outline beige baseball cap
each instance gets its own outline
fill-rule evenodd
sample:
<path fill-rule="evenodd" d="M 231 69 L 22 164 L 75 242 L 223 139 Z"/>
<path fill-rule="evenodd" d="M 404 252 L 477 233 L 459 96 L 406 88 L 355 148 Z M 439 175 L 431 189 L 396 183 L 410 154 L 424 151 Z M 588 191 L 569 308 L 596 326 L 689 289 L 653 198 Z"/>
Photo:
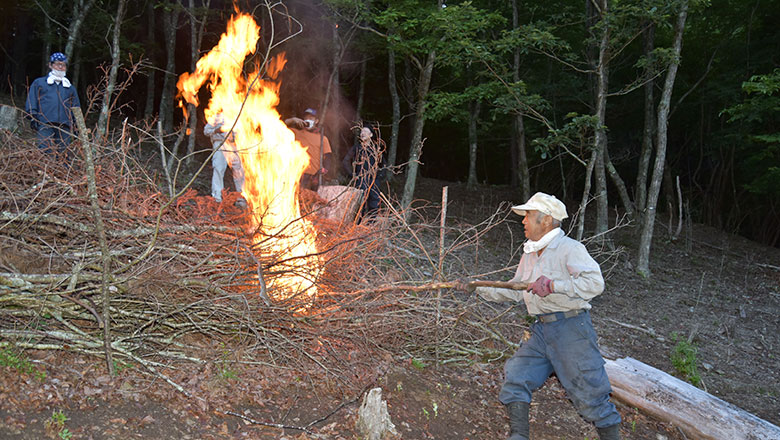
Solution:
<path fill-rule="evenodd" d="M 537 192 L 524 204 L 512 207 L 513 212 L 524 217 L 528 211 L 535 210 L 551 216 L 559 222 L 568 217 L 565 204 L 559 200 L 554 196 L 540 192 Z"/>

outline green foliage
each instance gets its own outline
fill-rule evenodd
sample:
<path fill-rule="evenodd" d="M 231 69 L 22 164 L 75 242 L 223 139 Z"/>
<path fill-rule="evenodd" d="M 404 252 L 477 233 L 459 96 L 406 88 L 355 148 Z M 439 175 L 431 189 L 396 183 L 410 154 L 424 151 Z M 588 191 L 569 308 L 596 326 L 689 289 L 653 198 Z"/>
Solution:
<path fill-rule="evenodd" d="M 419 370 L 423 370 L 426 366 L 423 361 L 420 360 L 415 358 L 412 358 L 411 361 L 411 365 L 415 368 Z"/>
<path fill-rule="evenodd" d="M 697 369 L 697 358 L 698 350 L 696 345 L 685 340 L 680 339 L 676 332 L 671 335 L 672 341 L 676 343 L 670 356 L 672 364 L 678 373 L 685 379 L 695 386 L 699 387 L 701 383 L 701 379 Z"/>
<path fill-rule="evenodd" d="M 0 366 L 14 368 L 21 374 L 25 374 L 32 375 L 41 381 L 45 379 L 46 375 L 45 371 L 41 371 L 34 367 L 32 363 L 25 357 L 23 353 L 16 353 L 8 347 L 0 349 Z"/>
<path fill-rule="evenodd" d="M 594 115 L 580 115 L 576 113 L 571 113 L 566 116 L 569 120 L 563 127 L 556 129 L 550 129 L 547 138 L 534 139 L 534 145 L 537 151 L 541 154 L 542 158 L 546 158 L 549 152 L 557 148 L 563 148 L 570 151 L 577 150 L 583 150 L 592 146 L 593 140 L 594 132 L 598 125 L 598 118 Z"/>
<path fill-rule="evenodd" d="M 745 136 L 738 140 L 741 144 L 738 149 L 743 160 L 741 170 L 746 179 L 743 187 L 753 194 L 780 196 L 780 163 L 780 131 L 777 131 L 780 121 L 780 69 L 776 69 L 770 74 L 752 76 L 750 80 L 742 83 L 742 89 L 747 95 L 742 102 L 725 109 L 721 113 L 728 116 L 728 122 L 741 125 Z"/>
<path fill-rule="evenodd" d="M 114 365 L 113 371 L 114 376 L 119 375 L 124 371 L 127 370 L 134 368 L 134 365 L 130 363 L 126 363 L 116 359 L 113 359 L 113 367 Z"/>
<path fill-rule="evenodd" d="M 45 429 L 49 435 L 57 434 L 57 437 L 63 440 L 70 440 L 74 434 L 65 427 L 65 424 L 69 419 L 62 410 L 54 410 L 51 417 L 44 422 Z"/>

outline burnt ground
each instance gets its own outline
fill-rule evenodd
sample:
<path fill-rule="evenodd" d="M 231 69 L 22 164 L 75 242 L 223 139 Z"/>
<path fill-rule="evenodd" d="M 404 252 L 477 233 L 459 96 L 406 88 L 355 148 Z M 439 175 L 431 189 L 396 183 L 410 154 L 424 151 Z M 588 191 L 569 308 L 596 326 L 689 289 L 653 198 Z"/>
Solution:
<path fill-rule="evenodd" d="M 697 347 L 698 370 L 704 389 L 775 424 L 780 424 L 780 373 L 777 368 L 780 339 L 780 251 L 698 224 L 673 243 L 663 225 L 658 227 L 653 245 L 652 276 L 644 279 L 634 271 L 636 232 L 631 225 L 620 228 L 612 235 L 613 247 L 607 251 L 591 250 L 598 254 L 607 277 L 607 291 L 593 301 L 593 319 L 604 352 L 611 357 L 632 357 L 675 375 L 670 358 L 676 333 Z M 72 354 L 28 351 L 24 353 L 44 378 L 14 367 L 0 367 L 0 438 L 17 439 L 61 438 L 88 439 L 152 438 L 167 439 L 270 438 L 303 439 L 314 438 L 359 439 L 354 424 L 362 390 L 346 388 L 313 366 L 306 370 L 237 365 L 227 367 L 214 365 L 165 372 L 209 400 L 207 404 L 184 396 L 166 384 L 129 366 L 108 377 L 100 359 Z M 364 353 L 368 360 L 362 384 L 383 387 L 390 415 L 403 439 L 495 439 L 505 437 L 506 421 L 496 397 L 501 379 L 502 360 L 486 363 L 423 365 L 409 360 L 408 356 Z M 532 408 L 532 437 L 540 439 L 594 439 L 597 433 L 578 416 L 554 377 L 536 395 Z M 470 191 L 460 184 L 450 184 L 448 224 L 477 223 L 495 211 L 502 201 L 520 202 L 519 195 L 503 187 L 482 187 Z M 483 251 L 473 274 L 486 273 L 507 265 L 507 255 L 521 243 L 522 226 L 509 216 L 508 227 L 496 228 L 482 243 Z M 685 439 L 677 429 L 619 404 L 624 420 L 621 432 L 626 439 Z M 421 179 L 417 197 L 438 203 L 444 182 Z M 322 418 L 307 431 L 254 424 L 249 420 L 302 428 Z M 61 425 L 51 424 L 53 411 L 61 411 L 68 419 Z M 496 279 L 509 279 L 509 272 L 492 275 Z M 524 309 L 515 313 L 522 320 Z"/>

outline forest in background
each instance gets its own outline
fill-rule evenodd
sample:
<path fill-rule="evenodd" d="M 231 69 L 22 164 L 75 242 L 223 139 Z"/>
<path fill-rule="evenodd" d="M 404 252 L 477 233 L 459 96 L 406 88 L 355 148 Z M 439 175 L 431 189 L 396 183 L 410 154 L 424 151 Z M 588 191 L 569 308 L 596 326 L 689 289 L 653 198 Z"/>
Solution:
<path fill-rule="evenodd" d="M 75 82 L 90 120 L 110 138 L 122 119 L 158 119 L 172 143 L 183 124 L 174 85 L 179 74 L 193 70 L 195 61 L 215 44 L 234 8 L 253 14 L 264 31 L 256 57 L 263 57 L 267 49 L 286 52 L 289 61 L 282 75 L 280 113 L 286 117 L 300 114 L 307 106 L 320 108 L 337 154 L 343 155 L 352 138 L 351 128 L 361 119 L 380 121 L 391 164 L 398 165 L 405 188 L 400 203 L 405 208 L 413 202 L 416 174 L 444 180 L 517 186 L 518 202 L 537 190 L 555 193 L 595 218 L 588 234 L 603 234 L 610 228 L 609 214 L 616 208 L 638 225 L 639 272 L 647 272 L 653 222 L 702 222 L 776 247 L 780 242 L 780 133 L 778 129 L 780 72 L 778 68 L 780 4 L 776 2 L 717 0 L 617 1 L 613 0 L 557 1 L 534 4 L 519 1 L 341 0 L 267 2 L 198 0 L 75 0 L 66 7 L 53 0 L 11 1 L 0 6 L 3 91 L 20 107 L 30 81 L 44 74 L 48 53 L 63 50 L 71 60 L 68 74 Z M 209 147 L 196 137 L 204 123 L 196 111 L 190 138 L 178 156 Z"/>

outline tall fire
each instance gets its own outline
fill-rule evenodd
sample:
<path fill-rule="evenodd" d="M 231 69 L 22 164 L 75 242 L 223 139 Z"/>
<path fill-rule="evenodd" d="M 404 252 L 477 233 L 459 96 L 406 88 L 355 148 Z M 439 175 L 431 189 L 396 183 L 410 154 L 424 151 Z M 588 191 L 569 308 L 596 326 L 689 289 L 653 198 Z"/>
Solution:
<path fill-rule="evenodd" d="M 276 79 L 286 63 L 283 54 L 271 59 L 264 68 L 267 79 L 261 79 L 261 63 L 254 63 L 252 71 L 245 74 L 245 60 L 256 51 L 260 28 L 250 15 L 239 13 L 230 20 L 218 44 L 198 61 L 195 72 L 182 74 L 177 84 L 180 96 L 187 102 L 198 106 L 198 91 L 207 84 L 211 93 L 211 98 L 204 112 L 207 121 L 212 122 L 219 113 L 226 121 L 221 129 L 226 132 L 232 130 L 245 173 L 245 184 L 242 192 L 248 203 L 254 233 L 253 240 L 256 249 L 263 249 L 265 260 L 274 259 L 273 274 L 267 279 L 269 290 L 278 300 L 300 295 L 311 300 L 316 293 L 315 279 L 320 268 L 315 241 L 315 232 L 312 223 L 301 217 L 297 190 L 300 178 L 309 163 L 308 153 L 295 139 L 294 135 L 285 125 L 276 109 L 280 84 Z"/>

